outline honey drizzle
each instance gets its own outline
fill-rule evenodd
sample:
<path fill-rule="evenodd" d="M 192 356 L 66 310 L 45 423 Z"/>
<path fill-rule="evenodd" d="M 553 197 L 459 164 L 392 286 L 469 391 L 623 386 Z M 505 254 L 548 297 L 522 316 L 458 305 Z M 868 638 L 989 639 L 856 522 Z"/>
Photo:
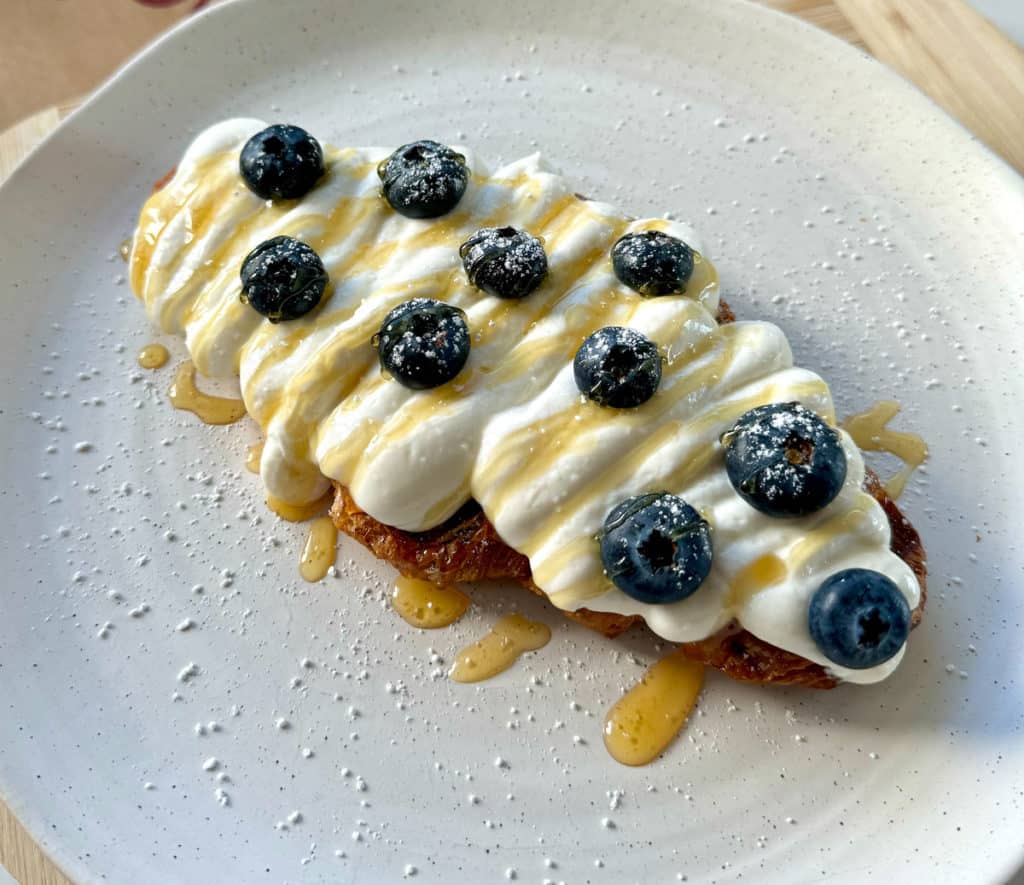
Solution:
<path fill-rule="evenodd" d="M 450 625 L 460 619 L 469 608 L 470 598 L 456 587 L 450 586 L 439 586 L 426 581 L 401 576 L 396 582 L 391 598 L 393 608 L 406 622 L 415 627 L 423 629 L 439 629 Z"/>
<path fill-rule="evenodd" d="M 255 474 L 259 474 L 260 472 L 262 455 L 265 441 L 259 441 L 246 447 L 245 454 L 245 466 L 248 471 Z"/>
<path fill-rule="evenodd" d="M 450 675 L 455 682 L 470 683 L 486 680 L 506 670 L 524 653 L 542 648 L 551 640 L 551 630 L 546 624 L 532 621 L 519 614 L 511 614 L 500 619 L 489 634 L 477 642 L 461 650 L 458 654 Z"/>
<path fill-rule="evenodd" d="M 311 583 L 321 580 L 336 560 L 337 529 L 329 516 L 321 516 L 311 522 L 309 529 L 309 534 L 302 553 L 299 571 L 304 580 Z"/>
<path fill-rule="evenodd" d="M 789 575 L 786 565 L 778 556 L 769 553 L 761 556 L 739 571 L 733 579 L 726 600 L 726 606 L 734 612 L 763 590 L 782 582 Z"/>
<path fill-rule="evenodd" d="M 209 425 L 225 425 L 234 423 L 246 415 L 245 403 L 239 399 L 218 397 L 203 393 L 196 385 L 196 371 L 192 361 L 186 360 L 179 366 L 168 392 L 169 399 L 175 408 L 192 412 L 202 421 Z"/>
<path fill-rule="evenodd" d="M 894 499 L 901 495 L 911 475 L 928 457 L 929 449 L 922 437 L 915 433 L 891 430 L 887 425 L 901 410 L 900 404 L 892 400 L 883 400 L 877 402 L 866 411 L 849 416 L 843 421 L 842 426 L 850 435 L 859 448 L 866 451 L 879 451 L 893 454 L 904 462 L 904 466 L 883 484 L 887 493 Z"/>
<path fill-rule="evenodd" d="M 141 348 L 137 356 L 137 362 L 140 367 L 147 369 L 156 369 L 160 368 L 166 364 L 169 358 L 169 352 L 166 347 L 158 343 L 150 343 Z"/>
<path fill-rule="evenodd" d="M 683 727 L 697 700 L 703 684 L 704 666 L 683 656 L 682 650 L 676 650 L 660 660 L 647 670 L 639 683 L 632 688 L 611 708 L 606 719 L 604 731 L 605 746 L 612 757 L 622 764 L 633 766 L 645 765 L 653 760 L 668 746 Z"/>
<path fill-rule="evenodd" d="M 322 497 L 306 504 L 291 504 L 276 498 L 271 495 L 267 495 L 266 500 L 267 507 L 279 517 L 289 522 L 304 522 L 320 514 L 330 505 L 333 495 L 333 490 L 329 490 Z"/>

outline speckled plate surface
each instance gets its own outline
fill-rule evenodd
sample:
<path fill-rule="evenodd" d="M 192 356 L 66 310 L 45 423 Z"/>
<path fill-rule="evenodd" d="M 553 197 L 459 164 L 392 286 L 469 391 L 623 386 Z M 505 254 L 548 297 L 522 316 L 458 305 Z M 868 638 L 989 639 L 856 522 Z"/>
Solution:
<path fill-rule="evenodd" d="M 0 330 L 2 499 L 6 519 L 0 616 L 0 791 L 42 844 L 78 880 L 118 883 L 471 881 L 660 882 L 676 881 L 995 882 L 1020 863 L 1024 764 L 1021 617 L 1022 361 L 1015 341 L 1024 320 L 1024 190 L 1022 181 L 883 67 L 796 21 L 734 2 L 590 3 L 587 13 L 551 2 L 414 4 L 252 1 L 215 8 L 148 50 L 58 131 L 0 191 L 0 258 L 7 304 Z M 127 287 L 117 250 L 149 188 L 205 124 L 235 114 L 296 121 L 334 144 L 395 144 L 422 136 L 470 143 L 495 160 L 541 149 L 587 192 L 640 214 L 671 211 L 702 229 L 737 314 L 774 319 L 788 331 L 799 361 L 830 378 L 842 413 L 894 396 L 906 406 L 897 424 L 926 435 L 933 455 L 902 500 L 932 554 L 930 606 L 900 671 L 883 685 L 821 693 L 746 688 L 713 674 L 687 732 L 651 767 L 626 770 L 607 757 L 600 738 L 604 712 L 659 652 L 643 635 L 612 643 L 571 625 L 519 591 L 481 588 L 471 613 L 454 628 L 429 634 L 407 627 L 385 605 L 392 574 L 351 543 L 342 542 L 339 576 L 308 586 L 296 574 L 302 530 L 271 517 L 241 459 L 255 427 L 206 428 L 165 401 L 170 369 L 148 374 L 134 364 L 136 349 L 155 337 Z M 499 678 L 474 688 L 444 677 L 453 652 L 513 608 L 549 621 L 554 641 Z"/>

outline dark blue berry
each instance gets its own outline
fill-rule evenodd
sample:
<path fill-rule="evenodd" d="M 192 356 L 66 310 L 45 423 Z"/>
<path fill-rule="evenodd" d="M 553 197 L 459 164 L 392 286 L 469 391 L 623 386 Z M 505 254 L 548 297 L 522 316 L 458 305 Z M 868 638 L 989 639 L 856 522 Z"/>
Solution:
<path fill-rule="evenodd" d="M 307 244 L 287 236 L 279 236 L 263 242 L 248 254 L 242 264 L 240 274 L 242 286 L 241 300 L 274 323 L 299 318 L 316 307 L 322 298 L 328 279 L 328 275 L 318 254 Z"/>
<path fill-rule="evenodd" d="M 510 227 L 480 229 L 461 245 L 460 253 L 470 284 L 493 296 L 508 299 L 518 299 L 529 295 L 543 281 L 548 269 L 547 258 L 541 241 L 527 232 Z"/>
<path fill-rule="evenodd" d="M 693 273 L 694 263 L 693 250 L 681 240 L 661 231 L 648 230 L 626 234 L 615 243 L 612 250 L 612 257 L 615 274 L 622 283 L 645 296 L 658 296 L 675 294 L 683 292 Z"/>
<path fill-rule="evenodd" d="M 585 396 L 601 405 L 617 408 L 633 408 L 645 402 L 653 396 L 660 382 L 662 372 L 661 357 L 656 345 L 642 334 L 630 328 L 612 326 L 599 329 L 589 336 L 578 349 L 573 362 L 574 375 L 577 387 Z"/>
<path fill-rule="evenodd" d="M 790 402 L 760 406 L 745 413 L 732 428 L 723 435 L 721 441 L 725 448 L 727 473 L 734 488 L 751 506 L 772 517 L 795 517 L 813 513 L 827 506 L 839 493 L 846 477 L 847 465 L 839 434 L 816 414 L 798 403 Z"/>
<path fill-rule="evenodd" d="M 675 602 L 691 596 L 708 576 L 712 562 L 712 545 L 709 525 L 698 512 L 679 497 L 664 492 L 633 497 L 617 505 L 606 517 L 600 537 L 601 558 L 607 575 L 620 590 L 639 601 L 654 604 Z"/>
<path fill-rule="evenodd" d="M 422 140 L 401 146 L 378 166 L 378 174 L 382 182 L 384 196 L 392 208 L 404 216 L 412 218 L 431 218 L 444 215 L 455 207 L 464 193 L 468 180 L 468 172 L 464 157 L 446 146 L 431 140 Z"/>
<path fill-rule="evenodd" d="M 911 625 L 911 613 L 907 601 L 895 583 L 883 574 L 868 569 L 851 568 L 832 575 L 824 581 L 811 598 L 808 615 L 808 624 L 812 637 L 824 655 L 838 665 L 852 669 L 865 669 L 882 663 L 895 655 L 905 644 Z"/>
<path fill-rule="evenodd" d="M 470 350 L 470 337 L 465 315 L 459 308 L 431 299 L 418 298 L 400 304 L 389 312 L 373 342 L 377 348 L 381 367 L 404 386 L 415 389 L 434 388 L 455 378 L 467 362 Z"/>
<path fill-rule="evenodd" d="M 250 138 L 241 150 L 239 161 L 240 172 L 249 189 L 264 199 L 298 199 L 311 190 L 324 173 L 323 151 L 318 141 L 302 128 L 284 124 L 277 124 L 268 127 Z"/>

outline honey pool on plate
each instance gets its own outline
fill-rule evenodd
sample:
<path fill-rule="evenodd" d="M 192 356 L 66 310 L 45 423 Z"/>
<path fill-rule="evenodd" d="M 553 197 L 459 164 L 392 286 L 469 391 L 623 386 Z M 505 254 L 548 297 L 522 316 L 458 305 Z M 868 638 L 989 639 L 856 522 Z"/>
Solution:
<path fill-rule="evenodd" d="M 393 608 L 410 625 L 423 629 L 439 629 L 455 623 L 469 608 L 471 598 L 456 587 L 441 587 L 425 581 L 404 577 L 400 577 L 396 582 L 391 598 Z"/>
<path fill-rule="evenodd" d="M 654 760 L 672 741 L 684 725 L 697 700 L 703 684 L 704 665 L 685 659 L 680 649 L 657 661 L 643 676 L 640 682 L 626 693 L 610 710 L 605 723 L 604 742 L 611 756 L 621 763 L 633 766 L 644 765 Z"/>
<path fill-rule="evenodd" d="M 227 425 L 239 420 L 246 415 L 246 406 L 241 399 L 213 396 L 200 391 L 196 384 L 196 371 L 192 361 L 186 360 L 178 367 L 168 393 L 171 403 L 175 408 L 192 412 L 204 423 L 211 425 Z"/>
<path fill-rule="evenodd" d="M 551 640 L 551 629 L 545 624 L 530 620 L 518 613 L 502 617 L 487 636 L 461 650 L 456 657 L 456 662 L 450 674 L 454 681 L 467 683 L 486 680 L 506 670 L 524 653 L 542 648 Z"/>

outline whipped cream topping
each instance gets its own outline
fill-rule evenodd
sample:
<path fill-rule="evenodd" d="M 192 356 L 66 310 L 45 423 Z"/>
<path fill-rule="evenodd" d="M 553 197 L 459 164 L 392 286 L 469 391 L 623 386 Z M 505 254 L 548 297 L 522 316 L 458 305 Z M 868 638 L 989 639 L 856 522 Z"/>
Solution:
<path fill-rule="evenodd" d="M 891 673 L 903 653 L 866 671 L 837 667 L 820 653 L 807 628 L 808 599 L 827 575 L 850 567 L 872 568 L 892 578 L 914 608 L 921 592 L 911 569 L 890 550 L 890 526 L 880 506 L 862 488 L 864 466 L 860 451 L 841 430 L 849 470 L 840 495 L 816 515 L 777 520 L 752 509 L 730 487 L 718 438 L 745 411 L 768 402 L 799 401 L 835 424 L 828 386 L 814 373 L 794 367 L 790 347 L 779 328 L 759 321 L 717 325 L 718 277 L 689 227 L 660 219 L 631 220 L 604 203 L 582 200 L 535 155 L 492 170 L 463 147 L 472 178 L 457 209 L 439 219 L 416 220 L 397 215 L 381 197 L 376 166 L 392 152 L 384 148 L 325 148 L 326 176 L 302 200 L 271 204 L 250 193 L 238 174 L 238 151 L 266 123 L 238 118 L 214 125 L 193 141 L 169 183 L 146 201 L 133 242 L 130 277 L 152 320 L 166 332 L 183 333 L 196 368 L 208 376 L 239 376 L 245 405 L 266 434 L 260 473 L 269 495 L 298 505 L 323 495 L 331 478 L 346 486 L 359 506 L 383 523 L 416 532 L 442 523 L 472 496 L 508 544 L 529 557 L 535 581 L 557 606 L 640 615 L 664 639 L 681 642 L 706 638 L 734 619 L 762 639 L 824 665 L 847 682 L 876 682 Z M 624 498 L 650 491 L 671 491 L 699 510 L 712 527 L 714 560 L 710 576 L 691 598 L 665 605 L 642 604 L 618 590 L 603 573 L 596 537 L 608 512 Z M 437 389 L 413 392 L 382 374 L 370 340 L 391 307 L 415 297 L 435 297 L 465 310 L 473 339 L 469 363 L 455 380 Z M 631 326 L 657 343 L 666 358 L 660 391 L 637 410 L 608 410 L 582 398 L 573 381 L 572 356 L 587 334 L 605 325 Z M 240 262 L 260 242 L 283 233 L 301 239 L 318 251 L 332 279 L 319 308 L 298 320 L 273 325 L 240 301 Z M 469 286 L 457 247 L 480 228 L 508 224 L 543 238 L 550 266 L 547 280 L 523 301 L 502 301 Z M 613 273 L 609 251 L 620 235 L 647 229 L 663 229 L 697 249 L 695 273 L 684 295 L 646 299 L 623 287 Z"/>

